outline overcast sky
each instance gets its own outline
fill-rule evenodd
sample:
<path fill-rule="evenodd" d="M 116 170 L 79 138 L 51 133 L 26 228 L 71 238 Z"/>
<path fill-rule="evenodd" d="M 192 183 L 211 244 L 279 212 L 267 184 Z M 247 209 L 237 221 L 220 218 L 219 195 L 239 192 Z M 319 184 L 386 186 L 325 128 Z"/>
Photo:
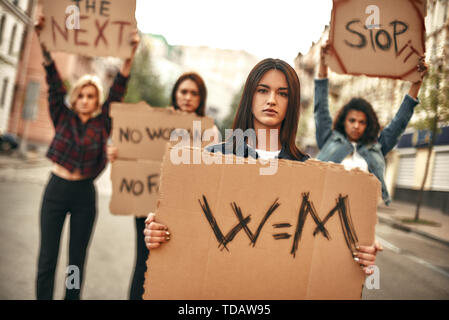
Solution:
<path fill-rule="evenodd" d="M 198 46 L 202 45 L 218 48 L 244 50 L 255 55 L 261 59 L 269 57 L 283 59 L 292 64 L 298 52 L 307 53 L 313 41 L 317 41 L 322 33 L 326 24 L 329 24 L 332 6 L 332 0 L 169 0 L 137 0 L 136 16 L 138 27 L 143 32 L 163 35 L 171 45 L 187 45 Z"/>

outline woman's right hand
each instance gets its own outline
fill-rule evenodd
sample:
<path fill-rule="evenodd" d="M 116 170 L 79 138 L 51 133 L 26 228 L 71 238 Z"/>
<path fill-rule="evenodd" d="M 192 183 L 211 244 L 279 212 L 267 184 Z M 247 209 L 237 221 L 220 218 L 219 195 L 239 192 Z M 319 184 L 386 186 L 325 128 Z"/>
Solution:
<path fill-rule="evenodd" d="M 145 222 L 145 227 L 144 231 L 146 247 L 151 250 L 160 247 L 161 244 L 166 242 L 170 240 L 170 234 L 168 230 L 167 226 L 156 222 L 154 213 L 149 213 L 147 218 Z"/>
<path fill-rule="evenodd" d="M 40 35 L 45 26 L 45 17 L 42 15 L 40 15 L 35 23 L 34 28 L 35 31 L 39 39 L 40 45 L 41 47 L 44 60 L 44 65 L 50 65 L 53 61 L 51 55 L 44 44 L 40 41 Z"/>
<path fill-rule="evenodd" d="M 319 78 L 327 78 L 328 74 L 328 67 L 325 60 L 325 55 L 330 54 L 332 50 L 332 47 L 329 41 L 326 41 L 326 43 L 320 47 L 320 59 L 319 74 Z"/>
<path fill-rule="evenodd" d="M 40 38 L 40 34 L 43 29 L 45 25 L 45 17 L 41 15 L 40 15 L 34 25 L 34 28 L 36 33 Z"/>
<path fill-rule="evenodd" d="M 107 145 L 107 148 L 106 152 L 108 161 L 113 162 L 117 159 L 118 155 L 118 148 L 112 145 Z"/>

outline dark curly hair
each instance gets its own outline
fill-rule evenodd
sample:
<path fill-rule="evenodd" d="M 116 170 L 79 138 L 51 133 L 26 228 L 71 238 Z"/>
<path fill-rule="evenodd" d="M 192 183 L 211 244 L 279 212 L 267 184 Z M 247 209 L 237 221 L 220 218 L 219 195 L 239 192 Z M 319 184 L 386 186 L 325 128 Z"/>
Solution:
<path fill-rule="evenodd" d="M 373 143 L 377 141 L 380 129 L 380 127 L 377 116 L 374 110 L 369 102 L 362 98 L 352 98 L 346 105 L 341 108 L 336 117 L 333 125 L 335 130 L 346 136 L 345 128 L 344 124 L 348 113 L 350 110 L 354 110 L 362 112 L 366 115 L 367 121 L 367 125 L 363 134 L 359 141 L 363 144 Z"/>

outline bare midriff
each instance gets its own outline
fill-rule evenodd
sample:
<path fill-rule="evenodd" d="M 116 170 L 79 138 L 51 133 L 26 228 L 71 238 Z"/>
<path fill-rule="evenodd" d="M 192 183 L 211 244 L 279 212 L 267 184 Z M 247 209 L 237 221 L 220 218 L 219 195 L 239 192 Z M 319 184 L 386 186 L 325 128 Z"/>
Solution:
<path fill-rule="evenodd" d="M 60 165 L 55 163 L 53 167 L 52 172 L 59 177 L 68 180 L 76 181 L 85 179 L 89 178 L 89 176 L 81 174 L 79 169 L 77 169 L 73 172 L 68 171 L 68 170 Z"/>

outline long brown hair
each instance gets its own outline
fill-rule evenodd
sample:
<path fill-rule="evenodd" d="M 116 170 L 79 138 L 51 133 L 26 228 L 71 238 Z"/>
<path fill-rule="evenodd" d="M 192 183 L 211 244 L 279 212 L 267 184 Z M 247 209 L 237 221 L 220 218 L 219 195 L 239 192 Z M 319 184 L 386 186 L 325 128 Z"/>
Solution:
<path fill-rule="evenodd" d="M 288 86 L 288 105 L 286 114 L 280 129 L 280 139 L 282 146 L 286 148 L 286 151 L 292 155 L 296 159 L 300 160 L 304 155 L 297 147 L 295 142 L 300 113 L 300 84 L 299 79 L 295 71 L 289 64 L 282 60 L 278 59 L 267 58 L 259 62 L 250 72 L 246 81 L 240 103 L 235 116 L 233 124 L 233 130 L 240 129 L 244 131 L 248 129 L 254 129 L 254 116 L 252 112 L 253 97 L 257 87 L 261 79 L 266 72 L 273 69 L 281 71 L 285 75 Z"/>
<path fill-rule="evenodd" d="M 172 90 L 171 97 L 172 106 L 176 109 L 180 109 L 176 101 L 176 93 L 179 87 L 182 82 L 188 79 L 192 80 L 197 85 L 199 92 L 200 98 L 200 102 L 199 106 L 195 111 L 196 114 L 200 116 L 204 116 L 205 114 L 206 103 L 207 95 L 207 91 L 205 83 L 201 76 L 199 74 L 192 72 L 188 72 L 190 73 L 185 73 L 180 76 L 176 82 Z"/>

